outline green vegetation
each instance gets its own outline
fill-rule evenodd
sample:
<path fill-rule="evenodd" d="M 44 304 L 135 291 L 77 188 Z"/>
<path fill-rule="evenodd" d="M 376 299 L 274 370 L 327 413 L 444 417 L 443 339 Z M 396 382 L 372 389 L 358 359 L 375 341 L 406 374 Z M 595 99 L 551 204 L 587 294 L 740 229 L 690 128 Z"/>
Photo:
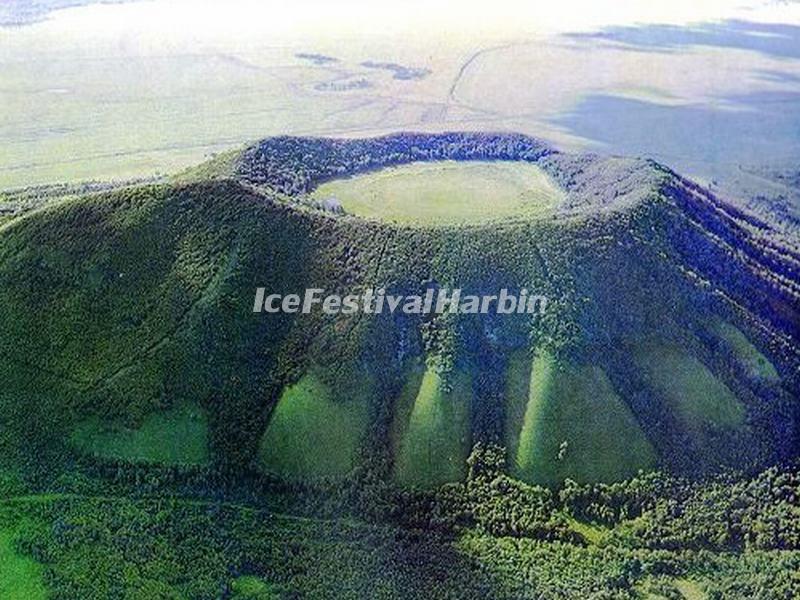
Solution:
<path fill-rule="evenodd" d="M 125 460 L 133 462 L 141 461 L 165 464 L 203 464 L 208 462 L 208 427 L 205 410 L 187 403 L 167 410 L 148 414 L 138 428 L 130 428 L 118 422 L 104 422 L 96 416 L 78 424 L 70 436 L 70 441 L 81 452 L 107 459 Z"/>
<path fill-rule="evenodd" d="M 344 476 L 354 467 L 359 448 L 367 429 L 367 409 L 366 396 L 369 392 L 368 384 L 359 390 L 365 396 L 349 398 L 336 394 L 312 372 L 303 377 L 298 383 L 288 388 L 280 397 L 260 444 L 259 461 L 266 471 L 290 477 L 306 477 Z"/>
<path fill-rule="evenodd" d="M 17 501 L 18 510 L 29 514 L 31 522 L 23 534 L 23 546 L 44 559 L 53 597 L 76 598 L 138 597 L 145 598 L 237 598 L 241 600 L 294 597 L 311 598 L 457 598 L 466 595 L 475 597 L 491 582 L 481 573 L 470 573 L 468 560 L 461 557 L 446 536 L 433 533 L 423 539 L 416 533 L 398 527 L 335 519 L 300 518 L 237 505 L 170 500 L 96 499 L 89 497 Z M 35 600 L 35 595 L 19 599 Z"/>
<path fill-rule="evenodd" d="M 262 506 L 264 495 L 250 502 L 235 499 L 236 484 L 221 499 L 181 498 L 174 491 L 191 480 L 202 481 L 198 473 L 151 470 L 147 480 L 162 479 L 163 489 L 149 497 L 136 496 L 142 476 L 136 467 L 120 465 L 111 478 L 76 472 L 62 476 L 62 485 L 71 480 L 86 491 L 81 494 L 52 493 L 0 499 L 0 523 L 4 532 L 0 546 L 0 588 L 26 569 L 20 598 L 100 598 L 111 597 L 186 598 L 420 598 L 613 598 L 635 600 L 647 593 L 656 598 L 794 598 L 800 591 L 800 533 L 795 496 L 800 477 L 797 464 L 748 477 L 732 476 L 694 483 L 654 473 L 616 484 L 571 485 L 556 493 L 516 481 L 502 472 L 503 448 L 478 445 L 469 458 L 470 474 L 465 482 L 411 495 L 385 496 L 385 491 L 359 484 L 338 488 L 292 487 L 292 513 L 277 513 Z"/>
<path fill-rule="evenodd" d="M 728 344 L 733 355 L 734 361 L 743 366 L 750 376 L 770 382 L 777 382 L 780 378 L 775 367 L 748 339 L 741 330 L 729 323 L 717 320 L 714 324 L 714 331 L 724 342 Z"/>
<path fill-rule="evenodd" d="M 647 593 L 673 598 L 702 592 L 710 598 L 797 598 L 800 543 L 795 429 L 796 381 L 786 378 L 763 385 L 738 367 L 751 352 L 738 336 L 718 336 L 697 324 L 709 318 L 728 320 L 744 334 L 759 326 L 759 343 L 779 374 L 797 372 L 788 345 L 794 306 L 781 295 L 775 324 L 754 308 L 740 319 L 716 303 L 732 297 L 744 313 L 759 279 L 717 277 L 729 256 L 708 197 L 667 173 L 639 163 L 559 156 L 521 136 L 447 134 L 433 138 L 419 134 L 358 141 L 280 139 L 247 150 L 235 160 L 194 175 L 236 179 L 128 188 L 40 205 L 0 229 L 0 481 L 0 586 L 22 575 L 53 598 L 450 598 L 635 599 Z M 568 190 L 557 219 L 511 219 L 471 227 L 402 227 L 316 211 L 306 193 L 322 180 L 398 164 L 452 159 L 498 161 L 514 158 L 540 166 Z M 479 294 L 527 287 L 551 299 L 545 315 L 357 315 L 341 316 L 252 313 L 255 285 L 283 295 L 315 286 L 340 293 L 379 287 L 408 294 L 435 287 L 459 287 Z M 714 476 L 714 468 L 739 461 L 745 448 L 764 450 L 740 472 Z"/>
<path fill-rule="evenodd" d="M 746 413 L 743 405 L 724 384 L 717 378 L 698 360 L 675 346 L 652 346 L 637 350 L 634 357 L 635 362 L 643 369 L 648 382 L 689 429 L 696 429 L 705 425 L 725 429 L 737 429 L 744 426 Z"/>
<path fill-rule="evenodd" d="M 593 545 L 603 545 L 612 530 L 600 524 L 581 521 L 570 516 L 566 517 L 569 527 L 585 540 Z"/>
<path fill-rule="evenodd" d="M 645 600 L 708 600 L 709 596 L 705 592 L 702 585 L 692 580 L 662 576 L 658 576 L 644 582 L 641 587 L 641 591 Z"/>
<path fill-rule="evenodd" d="M 525 350 L 518 350 L 509 354 L 505 372 L 504 400 L 505 404 L 504 441 L 507 452 L 507 461 L 512 467 L 517 464 L 517 454 L 520 444 L 520 435 L 523 428 L 530 397 L 532 369 L 533 362 L 529 353 Z"/>
<path fill-rule="evenodd" d="M 687 600 L 705 600 L 709 597 L 704 592 L 701 586 L 697 583 L 693 581 L 684 579 L 676 579 L 674 582 L 675 587 L 683 596 Z"/>
<path fill-rule="evenodd" d="M 524 480 L 546 485 L 556 485 L 568 478 L 581 482 L 612 481 L 629 478 L 641 469 L 653 468 L 656 461 L 655 451 L 628 408 L 614 391 L 603 371 L 597 367 L 560 365 L 550 354 L 542 353 L 533 360 L 525 412 L 516 447 L 514 473 Z M 510 399 L 512 406 L 520 401 Z M 519 374 L 511 372 L 513 377 L 519 378 Z"/>
<path fill-rule="evenodd" d="M 170 178 L 173 182 L 179 184 L 194 183 L 208 181 L 231 179 L 235 176 L 237 167 L 242 151 L 241 149 L 234 149 L 217 154 L 208 160 L 184 170 L 175 175 Z"/>
<path fill-rule="evenodd" d="M 472 392 L 469 375 L 456 371 L 448 388 L 435 367 L 429 366 L 421 379 L 412 375 L 409 381 L 420 382 L 411 409 L 402 406 L 404 398 L 400 402 L 401 407 L 395 416 L 396 422 L 394 428 L 397 443 L 395 457 L 395 480 L 404 485 L 431 488 L 443 483 L 462 480 L 466 467 L 466 460 L 470 447 L 470 419 Z M 410 396 L 407 388 L 404 394 L 406 402 Z"/>
<path fill-rule="evenodd" d="M 231 586 L 232 600 L 276 600 L 281 598 L 281 593 L 261 579 L 253 576 L 240 576 L 232 582 Z"/>
<path fill-rule="evenodd" d="M 16 550 L 14 544 L 14 537 L 11 531 L 2 529 L 2 523 L 0 523 L 0 598 L 7 600 L 37 600 L 47 598 L 47 592 L 41 577 L 42 570 L 41 566 L 29 558 L 20 555 Z"/>
<path fill-rule="evenodd" d="M 336 198 L 348 213 L 398 223 L 419 225 L 478 224 L 510 218 L 532 218 L 552 214 L 564 195 L 541 169 L 532 164 L 521 162 L 469 162 L 443 161 L 431 163 L 420 163 L 388 168 L 375 172 L 323 183 L 312 194 L 317 199 Z"/>

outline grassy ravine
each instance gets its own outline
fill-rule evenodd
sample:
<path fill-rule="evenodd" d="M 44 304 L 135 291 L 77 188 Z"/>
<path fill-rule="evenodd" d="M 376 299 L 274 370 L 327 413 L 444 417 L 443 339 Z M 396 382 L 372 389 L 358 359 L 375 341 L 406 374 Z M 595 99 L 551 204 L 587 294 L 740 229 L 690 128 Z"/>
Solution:
<path fill-rule="evenodd" d="M 729 323 L 718 321 L 713 324 L 712 328 L 727 347 L 722 349 L 724 351 L 728 349 L 736 363 L 744 368 L 751 377 L 771 383 L 779 382 L 780 377 L 775 367 L 747 338 L 742 331 Z"/>
<path fill-rule="evenodd" d="M 511 218 L 532 218 L 549 215 L 563 198 L 563 192 L 535 165 L 522 162 L 471 162 L 441 161 L 429 163 L 416 163 L 324 183 L 314 190 L 312 197 L 318 200 L 337 198 L 347 213 L 397 223 L 421 225 L 480 224 Z"/>
<path fill-rule="evenodd" d="M 470 430 L 470 415 L 472 400 L 471 381 L 465 373 L 456 373 L 448 390 L 435 368 L 429 366 L 421 377 L 412 374 L 410 379 L 411 389 L 405 389 L 402 397 L 398 403 L 393 428 L 395 439 L 394 453 L 395 461 L 394 479 L 401 484 L 429 488 L 433 488 L 444 483 L 462 480 L 465 473 L 467 456 L 471 447 Z"/>
<path fill-rule="evenodd" d="M 724 384 L 717 378 L 698 360 L 675 347 L 643 347 L 636 354 L 635 359 L 658 394 L 690 430 L 706 426 L 718 429 L 737 429 L 744 426 L 745 412 L 743 405 Z"/>
<path fill-rule="evenodd" d="M 357 452 L 368 430 L 367 411 L 368 382 L 358 391 L 365 395 L 360 398 L 350 398 L 338 396 L 312 372 L 283 392 L 275 408 L 268 426 L 260 443 L 259 464 L 268 472 L 292 478 L 309 478 L 346 475 L 356 464 Z"/>
<path fill-rule="evenodd" d="M 544 353 L 535 358 L 531 369 L 526 406 L 516 446 L 508 445 L 512 455 L 514 473 L 524 480 L 543 485 L 555 485 L 569 478 L 578 482 L 613 481 L 631 477 L 639 471 L 653 469 L 657 455 L 628 408 L 615 393 L 603 371 L 595 367 L 560 365 L 549 355 Z M 511 372 L 511 377 L 520 377 L 517 373 Z M 512 405 L 519 402 L 509 398 Z"/>

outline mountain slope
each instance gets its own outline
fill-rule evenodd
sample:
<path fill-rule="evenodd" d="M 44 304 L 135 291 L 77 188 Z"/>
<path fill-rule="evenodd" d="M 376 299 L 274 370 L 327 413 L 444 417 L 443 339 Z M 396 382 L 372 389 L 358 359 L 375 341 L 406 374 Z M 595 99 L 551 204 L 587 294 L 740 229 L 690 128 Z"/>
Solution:
<path fill-rule="evenodd" d="M 556 485 L 565 476 L 589 481 L 621 478 L 653 465 L 692 475 L 726 465 L 755 467 L 795 455 L 799 364 L 798 250 L 773 240 L 769 225 L 737 210 L 665 168 L 648 161 L 561 154 L 523 135 L 404 134 L 366 140 L 272 138 L 225 159 L 228 179 L 135 188 L 59 203 L 16 219 L 0 228 L 0 415 L 2 460 L 37 472 L 57 469 L 92 449 L 75 441 L 120 433 L 129 457 L 138 455 L 129 445 L 153 414 L 163 418 L 178 407 L 206 416 L 194 426 L 173 425 L 208 444 L 207 460 L 227 471 L 257 470 L 283 477 L 342 477 L 352 468 L 365 468 L 402 485 L 433 486 L 462 476 L 469 443 L 512 439 L 527 449 L 519 466 L 527 480 Z M 426 160 L 501 160 L 534 161 L 564 192 L 554 214 L 481 226 L 406 227 L 322 211 L 309 194 L 319 182 L 392 165 Z M 338 316 L 252 313 L 256 286 L 284 295 L 315 287 L 342 294 L 374 287 L 401 294 L 456 287 L 473 294 L 496 293 L 501 288 L 534 290 L 550 299 L 543 316 L 361 314 Z M 550 363 L 546 394 L 536 374 L 513 385 L 521 397 L 564 419 L 536 416 L 508 399 L 508 382 L 520 352 L 535 364 Z M 597 413 L 636 437 L 630 445 L 588 443 Z M 319 445 L 316 460 L 306 440 L 330 438 L 329 426 L 347 427 L 347 450 L 338 458 Z M 292 386 L 306 386 L 313 376 L 315 390 L 331 390 L 330 398 L 291 396 Z M 566 442 L 563 460 L 545 457 Z M 167 453 L 170 461 L 191 462 L 188 457 Z M 332 418 L 338 403 L 348 417 Z"/>

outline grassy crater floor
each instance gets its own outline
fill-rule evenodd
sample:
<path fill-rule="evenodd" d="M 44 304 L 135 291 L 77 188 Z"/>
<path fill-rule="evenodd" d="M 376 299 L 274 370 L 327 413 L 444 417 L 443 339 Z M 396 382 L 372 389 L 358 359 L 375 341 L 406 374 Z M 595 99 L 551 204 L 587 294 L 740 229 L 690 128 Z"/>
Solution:
<path fill-rule="evenodd" d="M 312 193 L 315 200 L 337 199 L 347 213 L 400 224 L 421 225 L 475 224 L 516 218 L 536 218 L 552 214 L 563 198 L 563 192 L 540 168 L 530 163 L 518 161 L 439 161 L 413 163 L 323 183 Z"/>

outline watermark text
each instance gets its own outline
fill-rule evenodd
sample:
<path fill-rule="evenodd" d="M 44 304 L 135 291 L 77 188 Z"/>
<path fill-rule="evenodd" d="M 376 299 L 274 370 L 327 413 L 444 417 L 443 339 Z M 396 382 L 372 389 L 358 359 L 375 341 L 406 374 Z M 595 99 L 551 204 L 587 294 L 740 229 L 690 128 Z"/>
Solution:
<path fill-rule="evenodd" d="M 462 289 L 429 289 L 423 294 L 404 295 L 387 293 L 384 289 L 368 289 L 358 294 L 327 294 L 324 289 L 316 288 L 307 289 L 301 294 L 281 294 L 271 293 L 265 288 L 260 287 L 256 289 L 253 307 L 253 313 L 273 313 L 308 314 L 315 310 L 319 310 L 328 315 L 348 315 L 360 312 L 367 314 L 397 313 L 426 315 L 431 314 L 530 314 L 541 315 L 546 311 L 548 301 L 546 296 L 531 293 L 527 290 L 511 291 L 505 288 L 493 295 L 476 295 L 463 293 Z"/>

